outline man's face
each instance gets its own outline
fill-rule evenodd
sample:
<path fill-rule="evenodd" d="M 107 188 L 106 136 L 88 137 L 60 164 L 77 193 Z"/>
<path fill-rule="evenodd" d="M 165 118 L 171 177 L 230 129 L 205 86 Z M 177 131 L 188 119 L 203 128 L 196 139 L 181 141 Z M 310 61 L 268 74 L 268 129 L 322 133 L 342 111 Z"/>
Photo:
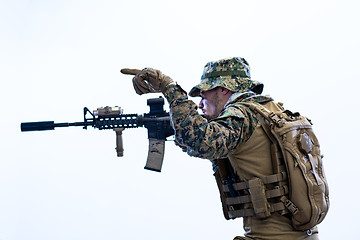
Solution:
<path fill-rule="evenodd" d="M 205 91 L 201 90 L 200 92 L 201 100 L 199 104 L 199 107 L 202 111 L 206 119 L 211 120 L 219 116 L 224 106 L 222 99 L 220 99 L 221 93 L 220 95 L 221 88 L 217 87 L 217 88 L 211 90 Z"/>

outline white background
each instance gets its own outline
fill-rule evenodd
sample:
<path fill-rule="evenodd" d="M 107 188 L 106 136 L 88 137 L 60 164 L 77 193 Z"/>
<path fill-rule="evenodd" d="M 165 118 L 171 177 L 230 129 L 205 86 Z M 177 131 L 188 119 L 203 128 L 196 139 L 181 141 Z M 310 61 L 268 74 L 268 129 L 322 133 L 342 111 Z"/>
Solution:
<path fill-rule="evenodd" d="M 208 161 L 189 157 L 171 142 L 166 142 L 166 151 L 162 174 L 143 169 L 147 154 L 147 129 L 124 130 L 125 157 L 116 158 L 114 132 L 93 129 L 67 128 L 44 132 L 20 132 L 20 122 L 51 120 L 58 122 L 82 121 L 82 109 L 86 106 L 92 110 L 102 106 L 121 106 L 126 113 L 147 113 L 146 99 L 159 94 L 139 96 L 133 91 L 131 77 L 120 74 L 119 70 L 124 67 L 137 68 L 152 67 L 160 69 L 188 90 L 199 81 L 203 67 L 208 61 L 235 56 L 246 57 L 252 68 L 252 78 L 265 83 L 265 93 L 271 95 L 275 100 L 285 102 L 285 107 L 310 117 L 321 144 L 331 197 L 331 208 L 326 219 L 319 226 L 321 239 L 355 239 L 358 234 L 359 200 L 359 111 L 358 107 L 359 69 L 359 4 L 357 0 L 327 1 L 209 1 L 127 1 L 119 0 L 83 1 L 77 0 L 49 1 L 3 0 L 0 4 L 0 55 L 1 103 L 0 176 L 0 240 L 148 239 L 230 239 L 243 233 L 241 220 L 227 221 L 223 218 L 218 192 L 212 173 L 211 165 Z"/>

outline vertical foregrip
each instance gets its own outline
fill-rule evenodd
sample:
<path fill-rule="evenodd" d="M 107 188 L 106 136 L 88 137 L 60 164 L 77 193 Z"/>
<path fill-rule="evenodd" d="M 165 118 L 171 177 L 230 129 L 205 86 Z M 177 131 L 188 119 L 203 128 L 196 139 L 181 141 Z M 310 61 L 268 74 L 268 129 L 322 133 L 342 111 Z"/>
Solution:
<path fill-rule="evenodd" d="M 116 133 L 116 146 L 117 156 L 119 157 L 123 157 L 124 149 L 123 147 L 122 132 L 124 129 L 125 128 L 114 128 L 114 130 Z"/>

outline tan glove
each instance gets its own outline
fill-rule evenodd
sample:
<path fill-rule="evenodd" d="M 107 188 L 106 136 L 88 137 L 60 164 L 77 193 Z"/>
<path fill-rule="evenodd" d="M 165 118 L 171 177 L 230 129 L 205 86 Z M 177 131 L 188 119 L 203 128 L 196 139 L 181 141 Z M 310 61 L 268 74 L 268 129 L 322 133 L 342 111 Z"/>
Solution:
<path fill-rule="evenodd" d="M 150 93 L 165 92 L 167 86 L 172 83 L 174 82 L 170 77 L 163 74 L 162 74 L 160 70 L 158 70 L 150 68 L 145 68 L 142 70 L 135 69 L 131 69 L 123 68 L 125 69 L 121 69 L 121 73 L 131 75 L 136 75 L 133 79 L 133 85 L 135 90 L 137 94 L 141 95 L 143 94 Z"/>

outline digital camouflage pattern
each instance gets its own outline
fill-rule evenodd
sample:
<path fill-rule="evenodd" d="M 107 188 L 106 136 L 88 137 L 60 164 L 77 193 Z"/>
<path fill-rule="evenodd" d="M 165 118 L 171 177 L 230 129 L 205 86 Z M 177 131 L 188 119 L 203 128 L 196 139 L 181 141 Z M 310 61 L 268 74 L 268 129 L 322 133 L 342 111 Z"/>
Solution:
<path fill-rule="evenodd" d="M 201 90 L 210 90 L 220 86 L 228 89 L 234 92 L 246 92 L 251 90 L 258 94 L 261 94 L 263 88 L 263 84 L 257 81 L 251 80 L 250 70 L 250 66 L 244 58 L 234 57 L 210 62 L 205 65 L 200 84 L 199 84 L 192 88 L 188 95 L 193 96 L 191 97 L 199 96 Z"/>
<path fill-rule="evenodd" d="M 253 115 L 249 109 L 240 104 L 244 101 L 264 102 L 272 100 L 270 97 L 256 95 L 252 92 L 232 94 L 235 95 L 229 99 L 228 103 L 218 118 L 209 121 L 200 115 L 197 110 L 197 106 L 193 101 L 188 100 L 186 92 L 177 85 L 169 85 L 165 94 L 170 106 L 170 115 L 175 131 L 175 138 L 179 145 L 187 148 L 187 153 L 191 156 L 208 159 L 217 159 L 226 157 L 232 151 L 242 142 L 247 140 L 252 134 L 258 122 L 257 118 Z"/>
<path fill-rule="evenodd" d="M 241 154 L 249 150 L 254 152 L 255 158 L 258 153 L 252 150 L 254 142 L 250 137 L 254 134 L 255 138 L 260 140 L 254 145 L 259 149 L 267 148 L 268 138 L 262 131 L 257 118 L 250 109 L 241 103 L 248 102 L 255 102 L 264 104 L 274 100 L 268 96 L 261 96 L 263 85 L 250 79 L 250 70 L 244 58 L 232 58 L 208 63 L 205 67 L 201 82 L 190 91 L 189 96 L 199 96 L 200 90 L 210 90 L 220 85 L 234 92 L 229 99 L 219 117 L 209 121 L 199 113 L 197 104 L 188 99 L 187 93 L 177 84 L 168 85 L 163 93 L 170 105 L 170 115 L 175 133 L 175 141 L 191 156 L 212 160 L 229 157 L 233 160 L 236 167 L 242 177 L 250 179 L 254 177 L 265 176 L 272 172 L 271 155 L 270 149 L 264 157 L 255 162 L 256 168 L 250 158 L 241 159 L 235 154 Z M 294 231 L 289 217 L 274 213 L 265 220 L 251 217 L 244 217 L 244 224 L 245 236 L 238 239 L 253 239 L 257 238 L 268 239 L 318 239 L 316 227 L 311 237 L 304 231 Z"/>

